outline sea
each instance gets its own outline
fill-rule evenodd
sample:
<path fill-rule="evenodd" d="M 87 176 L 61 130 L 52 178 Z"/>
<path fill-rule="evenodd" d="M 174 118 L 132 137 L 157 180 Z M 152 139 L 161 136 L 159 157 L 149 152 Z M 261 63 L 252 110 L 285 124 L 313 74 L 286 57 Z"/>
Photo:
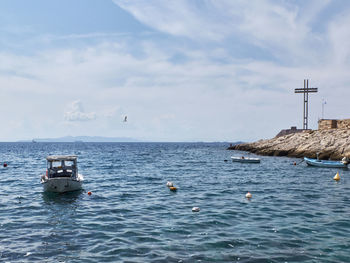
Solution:
<path fill-rule="evenodd" d="M 86 143 L 82 142 L 68 143 L 19 143 L 0 143 L 0 262 L 212 262 L 350 262 L 350 174 L 348 170 L 308 167 L 301 159 L 282 157 L 260 156 L 261 164 L 235 163 L 229 160 L 231 156 L 251 157 L 255 155 L 244 152 L 226 150 L 228 143 Z M 83 190 L 64 194 L 44 193 L 40 181 L 40 175 L 46 172 L 46 155 L 74 154 L 78 156 L 79 173 L 83 174 L 85 180 Z M 166 185 L 168 181 L 174 182 L 177 192 L 170 191 Z M 341 178 L 338 182 L 332 179 L 338 171 Z M 200 207 L 200 212 L 192 212 L 192 207 Z M 250 199 L 245 198 L 247 191 L 253 195 Z"/>

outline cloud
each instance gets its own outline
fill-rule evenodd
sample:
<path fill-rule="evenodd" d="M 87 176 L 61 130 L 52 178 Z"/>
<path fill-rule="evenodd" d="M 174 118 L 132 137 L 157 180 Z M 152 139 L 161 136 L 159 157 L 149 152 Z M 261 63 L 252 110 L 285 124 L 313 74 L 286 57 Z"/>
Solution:
<path fill-rule="evenodd" d="M 316 128 L 322 98 L 328 99 L 324 116 L 346 118 L 350 91 L 347 87 L 350 82 L 349 50 L 348 11 L 345 7 L 341 16 L 332 15 L 322 21 L 322 29 L 316 28 L 329 1 L 308 1 L 307 6 L 298 1 L 169 1 L 119 1 L 114 1 L 144 23 L 161 32 L 150 36 L 140 34 L 124 36 L 113 33 L 110 39 L 106 33 L 49 36 L 52 46 L 48 48 L 38 40 L 47 41 L 45 36 L 37 37 L 38 48 L 35 56 L 13 52 L 0 52 L 0 90 L 3 95 L 0 111 L 9 113 L 3 116 L 3 122 L 21 123 L 21 129 L 7 128 L 6 137 L 14 134 L 21 139 L 28 124 L 22 121 L 27 118 L 41 127 L 39 131 L 46 137 L 70 135 L 96 135 L 116 137 L 132 137 L 154 140 L 178 141 L 187 140 L 250 140 L 274 136 L 282 128 L 302 124 L 302 97 L 293 93 L 294 88 L 302 88 L 303 78 L 310 78 L 311 85 L 319 88 L 319 93 L 310 95 L 310 127 Z M 57 123 L 62 117 L 62 103 L 69 102 L 73 98 L 81 99 L 71 103 L 64 113 L 65 123 Z M 101 36 L 100 41 L 83 42 L 94 35 Z M 93 111 L 84 112 L 82 100 Z M 123 115 L 128 115 L 128 123 L 122 123 Z M 32 137 L 38 137 L 34 127 Z M 65 46 L 62 39 L 68 42 Z"/>
<path fill-rule="evenodd" d="M 349 28 L 350 20 L 349 13 L 344 13 L 339 16 L 329 24 L 328 30 L 329 38 L 330 43 L 333 48 L 330 51 L 331 55 L 334 59 L 335 65 L 340 65 L 340 66 L 345 64 L 350 65 L 350 48 L 349 44 L 350 38 L 350 32 Z"/>
<path fill-rule="evenodd" d="M 214 29 L 210 24 L 210 16 L 205 17 L 201 17 L 200 13 L 196 12 L 196 8 L 193 8 L 194 2 L 181 0 L 164 2 L 155 0 L 153 1 L 138 1 L 134 2 L 122 0 L 114 0 L 115 3 L 132 14 L 137 19 L 143 23 L 151 27 L 164 32 L 179 36 L 198 37 L 205 37 L 216 38 L 221 36 L 216 33 Z M 197 30 L 205 23 L 208 27 L 206 30 Z"/>
<path fill-rule="evenodd" d="M 75 122 L 76 121 L 88 121 L 96 119 L 96 114 L 93 112 L 89 113 L 85 113 L 81 102 L 80 100 L 75 100 L 77 101 L 73 101 L 69 107 L 69 108 L 64 114 L 64 119 L 67 121 Z"/>
<path fill-rule="evenodd" d="M 113 0 L 116 4 L 130 13 L 141 22 L 161 32 L 175 36 L 182 36 L 197 42 L 210 41 L 220 45 L 227 43 L 237 45 L 242 49 L 249 49 L 256 49 L 249 53 L 254 53 L 261 48 L 260 52 L 269 53 L 270 58 L 281 60 L 285 63 L 294 63 L 301 60 L 307 61 L 315 56 L 315 50 L 323 46 L 324 40 L 318 33 L 314 32 L 313 26 L 323 11 L 329 6 L 330 0 L 301 2 L 297 4 L 292 2 L 267 0 L 237 1 L 226 0 L 218 1 L 205 0 L 193 1 L 182 0 L 170 1 L 155 0 L 141 1 Z"/>

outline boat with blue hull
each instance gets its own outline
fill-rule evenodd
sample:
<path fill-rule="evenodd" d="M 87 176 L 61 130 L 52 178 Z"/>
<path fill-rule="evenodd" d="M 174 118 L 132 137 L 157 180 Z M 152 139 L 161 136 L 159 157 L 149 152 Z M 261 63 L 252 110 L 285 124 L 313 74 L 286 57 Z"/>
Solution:
<path fill-rule="evenodd" d="M 342 161 L 323 160 L 315 159 L 304 157 L 304 161 L 309 165 L 312 166 L 328 168 L 347 168 L 348 165 L 348 161 L 343 159 Z"/>

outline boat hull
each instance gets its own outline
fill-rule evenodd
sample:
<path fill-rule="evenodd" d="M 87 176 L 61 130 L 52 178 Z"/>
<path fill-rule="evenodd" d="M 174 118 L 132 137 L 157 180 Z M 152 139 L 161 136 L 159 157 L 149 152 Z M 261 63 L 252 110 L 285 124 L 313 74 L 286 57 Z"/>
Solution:
<path fill-rule="evenodd" d="M 59 177 L 59 178 L 42 179 L 41 183 L 42 183 L 44 191 L 47 192 L 55 192 L 59 193 L 68 192 L 74 191 L 82 189 L 83 180 L 81 175 L 78 175 L 78 176 L 77 180 L 70 178 Z"/>
<path fill-rule="evenodd" d="M 347 168 L 347 164 L 342 163 L 344 162 L 338 161 L 320 160 L 304 157 L 305 162 L 310 166 L 322 167 L 327 168 Z"/>
<path fill-rule="evenodd" d="M 231 158 L 233 162 L 248 163 L 260 163 L 260 159 L 258 158 L 249 158 L 235 157 L 231 157 Z"/>

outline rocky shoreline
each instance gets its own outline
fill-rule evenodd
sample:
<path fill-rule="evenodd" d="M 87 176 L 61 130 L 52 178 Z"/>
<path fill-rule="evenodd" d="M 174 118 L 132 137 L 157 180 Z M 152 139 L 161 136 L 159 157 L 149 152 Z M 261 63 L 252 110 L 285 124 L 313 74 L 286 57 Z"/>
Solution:
<path fill-rule="evenodd" d="M 316 154 L 319 153 L 319 158 L 323 159 L 340 160 L 345 156 L 350 158 L 350 129 L 331 129 L 327 130 L 306 130 L 302 132 L 287 135 L 265 140 L 260 140 L 256 142 L 239 144 L 228 147 L 228 150 L 237 150 L 246 151 L 261 155 L 276 156 L 283 156 L 303 158 L 302 157 L 316 158 Z"/>

